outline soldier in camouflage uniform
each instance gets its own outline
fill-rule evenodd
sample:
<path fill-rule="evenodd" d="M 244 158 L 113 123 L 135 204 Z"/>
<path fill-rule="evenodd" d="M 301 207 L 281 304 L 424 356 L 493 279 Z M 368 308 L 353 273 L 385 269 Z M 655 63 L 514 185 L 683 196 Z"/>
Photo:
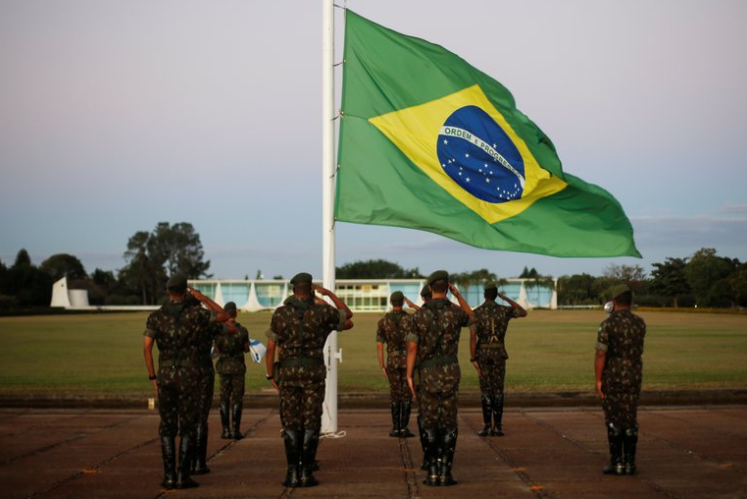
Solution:
<path fill-rule="evenodd" d="M 302 272 L 292 279 L 293 293 L 273 314 L 270 327 L 267 333 L 268 340 L 266 356 L 267 378 L 280 392 L 280 416 L 283 432 L 288 469 L 283 485 L 287 487 L 309 487 L 319 484 L 313 474 L 321 427 L 322 405 L 325 393 L 326 366 L 324 362 L 323 347 L 330 333 L 349 329 L 353 327 L 351 310 L 333 292 L 312 283 L 312 275 Z M 314 291 L 330 298 L 337 308 L 331 306 L 314 296 Z M 274 360 L 276 348 L 279 352 L 277 373 Z"/>
<path fill-rule="evenodd" d="M 389 297 L 393 310 L 387 313 L 378 323 L 376 338 L 379 364 L 390 385 L 390 403 L 393 426 L 389 436 L 407 438 L 415 436 L 408 428 L 412 405 L 412 395 L 406 382 L 406 353 L 405 330 L 402 326 L 403 321 L 407 320 L 408 314 L 403 310 L 404 296 L 401 291 L 396 291 Z M 387 359 L 385 365 L 384 356 L 384 342 L 387 346 Z"/>
<path fill-rule="evenodd" d="M 613 288 L 614 309 L 606 320 L 602 322 L 598 329 L 595 364 L 596 391 L 602 402 L 611 458 L 610 465 L 604 468 L 603 473 L 621 475 L 626 474 L 631 475 L 635 473 L 635 460 L 638 435 L 637 410 L 642 381 L 642 358 L 646 326 L 644 320 L 631 312 L 632 293 L 627 286 L 621 285 Z"/>
<path fill-rule="evenodd" d="M 505 346 L 505 338 L 509 321 L 514 318 L 525 317 L 528 313 L 520 305 L 499 292 L 495 283 L 487 283 L 484 287 L 484 303 L 475 309 L 475 321 L 470 333 L 471 362 L 478 372 L 484 425 L 483 429 L 478 432 L 478 436 L 503 436 L 502 421 L 504 401 L 504 388 L 507 354 Z M 510 307 L 503 306 L 496 303 L 497 296 L 509 303 Z"/>
<path fill-rule="evenodd" d="M 199 346 L 205 336 L 212 338 L 211 329 L 216 321 L 225 322 L 230 318 L 217 304 L 197 291 L 187 287 L 187 279 L 182 275 L 178 274 L 171 277 L 167 283 L 169 302 L 148 317 L 144 334 L 144 356 L 149 378 L 153 383 L 159 399 L 159 412 L 161 417 L 159 432 L 161 440 L 164 475 L 162 486 L 167 489 L 178 489 L 194 487 L 199 485 L 190 478 L 190 468 L 195 446 L 199 396 L 197 389 L 200 379 Z M 155 343 L 159 349 L 158 375 L 155 370 L 152 351 Z M 193 297 L 207 305 L 211 310 L 196 306 L 188 297 L 188 289 Z M 180 437 L 178 469 L 176 463 L 175 440 L 178 433 Z"/>
<path fill-rule="evenodd" d="M 457 484 L 451 474 L 458 432 L 457 425 L 457 409 L 459 385 L 461 374 L 457 356 L 461 328 L 470 325 L 473 319 L 473 313 L 466 301 L 450 282 L 447 271 L 436 271 L 427 280 L 432 293 L 432 299 L 410 317 L 407 323 L 407 379 L 409 387 L 418 398 L 419 412 L 426 437 L 425 459 L 428 464 L 427 476 L 424 483 L 431 486 L 440 485 L 447 486 Z M 413 376 L 417 364 L 420 378 L 420 386 L 416 395 Z M 461 308 L 451 303 L 446 296 L 449 289 L 459 301 Z"/>
<path fill-rule="evenodd" d="M 245 353 L 249 351 L 250 345 L 248 331 L 238 323 L 234 323 L 238 332 L 234 335 L 221 335 L 215 338 L 215 346 L 219 356 L 216 366 L 217 371 L 220 377 L 220 413 L 223 430 L 221 435 L 222 439 L 241 439 L 243 436 L 240 429 L 241 418 L 243 409 L 243 398 L 245 390 L 245 375 L 246 371 L 245 358 Z M 235 302 L 228 302 L 224 308 L 229 315 L 235 319 L 237 315 L 237 308 Z"/>

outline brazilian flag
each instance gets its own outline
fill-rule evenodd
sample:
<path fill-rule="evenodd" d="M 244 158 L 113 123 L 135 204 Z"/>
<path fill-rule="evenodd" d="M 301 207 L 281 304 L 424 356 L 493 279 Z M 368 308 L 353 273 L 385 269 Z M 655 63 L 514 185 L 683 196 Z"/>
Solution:
<path fill-rule="evenodd" d="M 346 19 L 342 100 L 335 213 L 336 221 L 414 228 L 439 234 L 476 247 L 568 257 L 640 256 L 634 244 L 632 227 L 620 204 L 607 191 L 564 172 L 551 140 L 528 118 L 516 108 L 513 96 L 504 86 L 440 46 L 387 29 L 347 10 Z"/>

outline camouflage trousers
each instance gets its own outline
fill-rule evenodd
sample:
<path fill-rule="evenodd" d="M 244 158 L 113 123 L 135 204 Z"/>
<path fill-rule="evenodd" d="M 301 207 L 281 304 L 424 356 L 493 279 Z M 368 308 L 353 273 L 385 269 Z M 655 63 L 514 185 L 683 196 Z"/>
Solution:
<path fill-rule="evenodd" d="M 245 391 L 245 373 L 237 374 L 220 374 L 220 401 L 230 405 L 232 403 L 242 405 Z"/>
<path fill-rule="evenodd" d="M 159 427 L 159 436 L 164 437 L 175 437 L 179 434 L 183 437 L 194 437 L 198 420 L 199 395 L 198 386 L 200 379 L 199 369 L 190 367 L 165 367 L 158 370 L 158 385 L 159 411 L 161 419 Z"/>
<path fill-rule="evenodd" d="M 503 357 L 498 349 L 478 349 L 476 357 L 481 373 L 479 380 L 479 386 L 482 395 L 491 396 L 502 394 L 504 389 L 506 370 L 506 359 Z"/>
<path fill-rule="evenodd" d="M 624 389 L 613 389 L 602 386 L 606 397 L 602 401 L 602 405 L 604 413 L 606 426 L 612 424 L 619 429 L 627 429 L 637 427 L 637 412 L 639 400 L 640 390 L 632 388 Z"/>
<path fill-rule="evenodd" d="M 197 424 L 201 426 L 206 426 L 212 404 L 213 396 L 214 392 L 215 372 L 211 364 L 209 368 L 202 368 L 200 371 L 198 409 L 197 408 L 198 417 Z"/>
<path fill-rule="evenodd" d="M 280 414 L 281 423 L 284 429 L 293 430 L 320 430 L 326 384 L 325 380 L 326 372 L 326 367 L 323 365 L 311 367 L 281 367 L 279 376 Z"/>
<path fill-rule="evenodd" d="M 457 428 L 457 421 L 459 389 L 461 374 L 458 363 L 449 366 L 426 368 L 420 370 L 420 381 L 417 393 L 418 397 L 418 409 L 422 427 L 426 429 Z"/>
<path fill-rule="evenodd" d="M 391 402 L 406 402 L 412 400 L 412 394 L 407 384 L 406 376 L 407 372 L 406 367 L 401 367 L 399 361 L 395 359 L 395 362 L 388 362 L 386 370 L 390 389 L 390 396 Z"/>

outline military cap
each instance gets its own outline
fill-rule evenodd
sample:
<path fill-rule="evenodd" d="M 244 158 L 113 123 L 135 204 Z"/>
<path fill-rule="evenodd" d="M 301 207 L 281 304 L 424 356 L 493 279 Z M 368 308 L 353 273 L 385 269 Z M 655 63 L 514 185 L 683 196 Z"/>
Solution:
<path fill-rule="evenodd" d="M 169 279 L 166 284 L 166 289 L 186 289 L 187 285 L 187 279 L 185 275 L 181 273 L 174 273 Z"/>
<path fill-rule="evenodd" d="M 237 308 L 236 302 L 230 301 L 224 305 L 223 309 L 226 311 L 232 310 L 236 310 Z"/>
<path fill-rule="evenodd" d="M 404 294 L 400 291 L 396 291 L 392 293 L 390 297 L 390 301 L 394 302 L 395 301 L 403 301 L 404 299 Z"/>
<path fill-rule="evenodd" d="M 313 279 L 310 273 L 302 272 L 297 274 L 291 279 L 290 284 L 294 285 L 302 283 L 312 283 Z"/>
<path fill-rule="evenodd" d="M 614 286 L 612 289 L 612 299 L 614 299 L 618 297 L 624 293 L 630 291 L 630 289 L 627 285 L 623 284 L 619 284 L 621 285 Z"/>
<path fill-rule="evenodd" d="M 432 297 L 432 293 L 429 287 L 427 285 L 423 287 L 420 293 L 420 296 L 425 298 L 429 298 Z"/>
<path fill-rule="evenodd" d="M 484 290 L 497 289 L 497 286 L 495 282 L 489 282 L 484 284 Z"/>
<path fill-rule="evenodd" d="M 442 280 L 448 282 L 449 280 L 449 275 L 447 271 L 443 270 L 439 270 L 434 272 L 428 277 L 427 281 L 428 285 L 430 285 L 437 281 L 441 281 Z"/>

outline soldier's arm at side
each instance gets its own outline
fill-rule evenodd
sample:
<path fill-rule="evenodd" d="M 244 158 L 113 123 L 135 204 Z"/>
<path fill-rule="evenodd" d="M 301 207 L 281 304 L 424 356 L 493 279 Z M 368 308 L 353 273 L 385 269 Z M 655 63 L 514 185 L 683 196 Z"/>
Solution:
<path fill-rule="evenodd" d="M 278 386 L 274 378 L 277 373 L 274 373 L 275 363 L 275 358 L 276 342 L 273 340 L 268 340 L 265 354 L 266 364 L 266 376 L 276 390 Z"/>
<path fill-rule="evenodd" d="M 157 397 L 158 391 L 158 384 L 156 378 L 155 380 L 156 375 L 153 358 L 153 352 L 154 338 L 145 335 L 143 347 L 145 362 L 149 377 L 153 385 Z"/>
<path fill-rule="evenodd" d="M 407 383 L 414 398 L 416 399 L 416 394 L 414 386 L 413 376 L 417 351 L 418 344 L 414 342 L 407 342 L 407 355 L 406 359 L 407 369 Z"/>
<path fill-rule="evenodd" d="M 387 376 L 386 367 L 385 367 L 383 351 L 383 343 L 379 342 L 377 342 L 377 353 L 379 365 L 383 372 L 385 376 Z"/>
<path fill-rule="evenodd" d="M 481 373 L 479 365 L 476 360 L 476 352 L 477 344 L 476 335 L 477 337 L 476 330 L 476 326 L 474 323 L 470 328 L 470 362 L 476 369 L 478 373 L 478 376 L 481 376 Z"/>
<path fill-rule="evenodd" d="M 602 390 L 602 375 L 606 361 L 606 352 L 602 350 L 596 350 L 595 361 L 595 377 L 596 381 L 595 388 L 596 392 L 600 399 L 604 399 L 605 395 Z"/>

